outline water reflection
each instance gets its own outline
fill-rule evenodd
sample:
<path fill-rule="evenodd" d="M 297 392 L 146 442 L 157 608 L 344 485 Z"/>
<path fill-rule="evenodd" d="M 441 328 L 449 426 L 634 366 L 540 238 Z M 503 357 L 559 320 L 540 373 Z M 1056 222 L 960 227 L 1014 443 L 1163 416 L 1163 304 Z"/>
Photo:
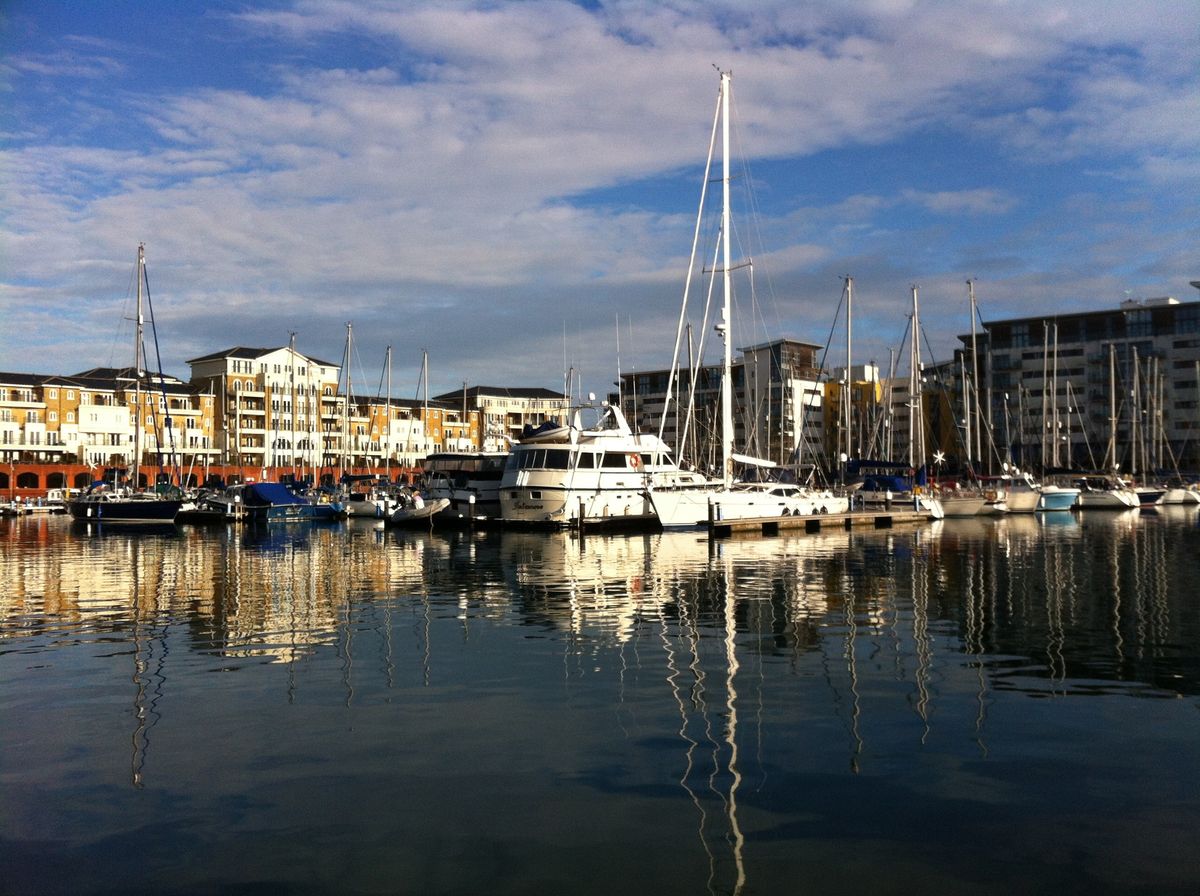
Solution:
<path fill-rule="evenodd" d="M 347 640 L 371 604 L 417 602 L 442 607 L 451 600 L 460 621 L 503 621 L 560 632 L 570 650 L 632 643 L 664 619 L 708 632 L 726 629 L 726 586 L 735 630 L 757 649 L 784 655 L 827 650 L 832 639 L 855 673 L 855 642 L 877 640 L 870 652 L 911 657 L 915 712 L 926 714 L 938 655 L 959 652 L 989 664 L 1001 685 L 1051 693 L 1131 682 L 1193 693 L 1195 673 L 1180 662 L 1181 624 L 1195 624 L 1183 603 L 1196 568 L 1194 510 L 1170 515 L 1106 514 L 1080 519 L 1069 514 L 948 521 L 911 531 L 817 534 L 786 538 L 710 541 L 692 532 L 580 539 L 570 534 L 509 533 L 439 535 L 350 526 L 176 531 L 160 535 L 111 532 L 100 538 L 72 537 L 52 520 L 6 523 L 2 534 L 8 547 L 0 563 L 0 641 L 23 650 L 50 648 L 52 636 L 72 637 L 173 624 L 185 625 L 189 647 L 231 658 L 289 662 Z"/>
<path fill-rule="evenodd" d="M 607 836 L 649 841 L 676 831 L 682 889 L 734 894 L 784 885 L 769 869 L 785 867 L 793 845 L 871 831 L 911 860 L 920 847 L 905 840 L 904 823 L 879 833 L 880 817 L 903 818 L 902 805 L 950 807 L 995 792 L 993 811 L 1017 824 L 1011 805 L 1038 800 L 1037 786 L 1081 790 L 1098 767 L 1069 751 L 1121 752 L 1120 719 L 1169 712 L 1187 696 L 1194 730 L 1200 627 L 1192 583 L 1200 571 L 1196 510 L 1183 512 L 949 520 L 918 528 L 711 541 L 695 532 L 599 538 L 512 532 L 433 534 L 359 525 L 82 534 L 46 518 L 0 523 L 0 709 L 9 720 L 0 747 L 66 743 L 48 764 L 67 782 L 88 778 L 119 741 L 124 789 L 179 789 L 208 750 L 229 750 L 245 770 L 223 796 L 235 804 L 266 775 L 286 793 L 336 785 L 348 793 L 350 817 L 382 787 L 408 795 L 418 780 L 451 780 L 455 787 L 426 796 L 414 842 L 435 852 L 468 812 L 520 819 L 529 859 L 568 835 L 555 820 L 537 841 L 511 803 L 553 801 L 588 835 L 576 858 Z M 79 724 L 38 731 L 46 704 L 77 707 Z M 636 856 L 612 853 L 604 860 L 636 871 Z M 523 849 L 515 835 L 492 831 L 511 851 Z M 214 814 L 198 786 L 183 795 Z M 305 817 L 278 820 L 281 827 L 321 824 Z"/>

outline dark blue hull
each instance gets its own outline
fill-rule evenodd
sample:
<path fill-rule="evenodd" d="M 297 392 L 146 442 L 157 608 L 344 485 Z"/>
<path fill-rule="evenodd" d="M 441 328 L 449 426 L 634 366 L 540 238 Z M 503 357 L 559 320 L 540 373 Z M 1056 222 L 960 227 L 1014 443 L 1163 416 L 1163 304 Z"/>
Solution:
<path fill-rule="evenodd" d="M 107 495 L 102 497 L 85 496 L 69 503 L 69 510 L 74 520 L 110 524 L 171 524 L 182 506 L 182 500 L 153 497 Z"/>

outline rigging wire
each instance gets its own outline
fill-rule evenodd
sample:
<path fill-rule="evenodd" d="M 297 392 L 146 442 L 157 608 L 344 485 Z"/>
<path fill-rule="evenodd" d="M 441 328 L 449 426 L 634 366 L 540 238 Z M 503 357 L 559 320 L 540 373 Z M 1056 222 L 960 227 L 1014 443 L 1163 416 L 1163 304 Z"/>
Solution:
<path fill-rule="evenodd" d="M 153 310 L 148 273 L 143 260 L 140 274 L 145 286 L 145 295 L 151 323 L 151 328 L 158 373 L 158 382 L 164 416 L 164 424 L 168 438 L 169 452 L 168 457 L 170 465 L 176 467 L 175 472 L 177 479 L 181 472 L 178 465 L 173 424 L 168 401 L 162 369 L 161 354 Z M 163 466 L 162 445 L 156 434 L 156 451 L 160 468 Z M 159 407 L 153 406 L 152 417 L 155 421 L 157 429 Z M 143 355 L 144 351 L 144 333 L 143 335 Z M 141 372 L 135 370 L 135 375 Z"/>

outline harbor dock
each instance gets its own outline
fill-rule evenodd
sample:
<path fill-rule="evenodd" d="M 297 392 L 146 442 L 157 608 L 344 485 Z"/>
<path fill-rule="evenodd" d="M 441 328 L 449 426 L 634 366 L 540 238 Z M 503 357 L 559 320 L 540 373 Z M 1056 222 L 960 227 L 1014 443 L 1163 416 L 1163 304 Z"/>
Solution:
<path fill-rule="evenodd" d="M 901 525 L 925 523 L 933 518 L 927 510 L 869 510 L 835 514 L 805 515 L 724 520 L 710 519 L 708 530 L 711 537 L 720 538 L 741 534 L 777 535 L 781 532 L 802 530 L 809 533 L 834 530 L 850 530 L 857 527 L 869 527 L 875 529 L 886 529 Z"/>

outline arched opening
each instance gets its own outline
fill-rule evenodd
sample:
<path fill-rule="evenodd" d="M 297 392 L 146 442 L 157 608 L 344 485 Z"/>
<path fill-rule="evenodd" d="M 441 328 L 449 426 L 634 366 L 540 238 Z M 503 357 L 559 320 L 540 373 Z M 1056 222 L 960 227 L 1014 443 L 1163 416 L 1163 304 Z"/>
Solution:
<path fill-rule="evenodd" d="M 75 475 L 73 483 L 73 487 L 80 489 L 85 489 L 90 486 L 93 480 L 91 472 L 81 472 Z"/>
<path fill-rule="evenodd" d="M 8 472 L 0 472 L 0 489 L 8 489 L 10 486 L 10 478 Z"/>
<path fill-rule="evenodd" d="M 64 488 L 66 481 L 66 474 L 62 472 L 51 472 L 47 477 L 47 489 Z"/>
<path fill-rule="evenodd" d="M 17 475 L 16 482 L 17 488 L 24 489 L 36 489 L 40 487 L 40 479 L 37 473 L 26 471 Z"/>

